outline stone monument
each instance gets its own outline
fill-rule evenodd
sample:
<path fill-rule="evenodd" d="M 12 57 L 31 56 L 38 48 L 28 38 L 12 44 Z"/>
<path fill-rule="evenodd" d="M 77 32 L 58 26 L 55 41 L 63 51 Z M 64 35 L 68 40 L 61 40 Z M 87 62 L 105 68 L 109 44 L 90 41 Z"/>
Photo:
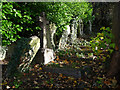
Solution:
<path fill-rule="evenodd" d="M 90 35 L 92 32 L 92 24 L 90 19 L 89 22 L 89 26 L 90 24 L 89 29 L 90 30 L 89 33 Z"/>
<path fill-rule="evenodd" d="M 68 35 L 70 34 L 70 26 L 69 25 L 65 26 L 67 27 L 67 29 L 63 31 L 63 33 L 59 43 L 59 49 L 64 49 L 68 39 Z"/>
<path fill-rule="evenodd" d="M 74 19 L 71 26 L 71 42 L 74 42 L 77 38 L 77 28 L 78 24 L 76 20 L 77 19 Z"/>
<path fill-rule="evenodd" d="M 51 37 L 51 41 L 53 48 L 54 49 L 55 49 L 54 36 L 54 35 L 56 32 L 57 27 L 56 27 L 54 23 L 50 23 L 49 28 L 50 26 Z"/>
<path fill-rule="evenodd" d="M 78 22 L 79 22 L 79 29 L 78 27 L 79 32 L 79 36 L 82 36 L 84 32 L 83 31 L 83 22 L 81 18 Z"/>
<path fill-rule="evenodd" d="M 42 30 L 40 34 L 40 38 L 41 44 L 39 45 L 41 45 L 40 49 L 37 54 L 36 57 L 38 60 L 38 62 L 40 58 L 40 61 L 44 61 L 41 63 L 46 64 L 49 62 L 54 60 L 54 53 L 52 43 L 51 37 L 51 33 L 49 25 L 49 20 L 48 22 L 45 16 L 45 12 L 42 12 L 41 16 L 39 16 L 39 24 Z"/>

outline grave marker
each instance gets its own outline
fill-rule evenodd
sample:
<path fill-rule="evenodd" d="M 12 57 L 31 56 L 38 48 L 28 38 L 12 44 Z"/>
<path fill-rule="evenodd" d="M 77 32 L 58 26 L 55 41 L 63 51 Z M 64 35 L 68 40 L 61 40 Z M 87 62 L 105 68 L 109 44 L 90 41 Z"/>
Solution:
<path fill-rule="evenodd" d="M 54 35 L 56 32 L 57 27 L 56 27 L 54 23 L 51 23 L 50 26 L 51 37 L 51 41 L 53 48 L 54 49 L 55 49 L 54 36 Z"/>
<path fill-rule="evenodd" d="M 79 33 L 81 37 L 83 34 L 83 22 L 81 18 L 78 22 L 79 22 Z"/>
<path fill-rule="evenodd" d="M 78 24 L 76 20 L 77 19 L 74 19 L 71 26 L 71 32 L 72 30 L 71 35 L 71 41 L 73 44 L 74 40 L 78 39 L 77 38 L 77 24 Z"/>
<path fill-rule="evenodd" d="M 48 22 L 45 16 L 45 11 L 44 13 L 43 11 L 42 16 L 39 16 L 39 20 L 40 26 L 42 29 L 42 31 L 40 35 L 41 37 L 40 36 L 41 42 L 41 44 L 44 44 L 40 46 L 42 46 L 40 49 L 40 53 L 37 54 L 42 54 L 37 56 L 42 56 L 38 58 L 42 59 L 44 59 L 39 61 L 43 61 L 43 64 L 47 64 L 49 62 L 54 60 L 54 53 L 51 41 L 51 32 L 49 28 L 49 20 Z"/>
<path fill-rule="evenodd" d="M 70 34 L 70 26 L 69 25 L 65 26 L 67 27 L 67 30 L 64 30 L 62 36 L 60 40 L 59 47 L 59 49 L 64 49 L 68 39 L 68 35 Z"/>

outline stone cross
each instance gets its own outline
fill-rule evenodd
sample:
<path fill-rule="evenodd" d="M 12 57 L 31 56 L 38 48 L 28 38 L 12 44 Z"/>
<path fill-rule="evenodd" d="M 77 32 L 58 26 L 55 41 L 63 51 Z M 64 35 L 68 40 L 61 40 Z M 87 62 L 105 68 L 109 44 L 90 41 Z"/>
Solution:
<path fill-rule="evenodd" d="M 44 17 L 39 16 L 39 21 L 43 23 L 44 24 L 40 27 L 43 29 L 43 48 L 47 48 L 47 40 L 46 36 L 47 30 L 46 32 L 47 28 L 46 29 L 47 25 L 48 23 L 49 25 L 49 21 L 46 20 L 45 16 L 45 12 L 43 12 L 42 15 Z"/>
<path fill-rule="evenodd" d="M 43 59 L 42 62 L 43 60 L 43 64 L 47 64 L 49 62 L 54 60 L 54 53 L 51 41 L 51 32 L 49 26 L 49 20 L 48 22 L 45 16 L 45 12 L 43 12 L 41 17 L 40 15 L 39 18 L 40 26 L 42 29 L 42 31 L 40 36 L 42 41 L 41 41 L 43 45 L 40 45 L 43 47 L 40 47 L 40 51 L 39 55 L 40 53 L 39 57 L 40 55 L 42 56 L 38 58 Z"/>

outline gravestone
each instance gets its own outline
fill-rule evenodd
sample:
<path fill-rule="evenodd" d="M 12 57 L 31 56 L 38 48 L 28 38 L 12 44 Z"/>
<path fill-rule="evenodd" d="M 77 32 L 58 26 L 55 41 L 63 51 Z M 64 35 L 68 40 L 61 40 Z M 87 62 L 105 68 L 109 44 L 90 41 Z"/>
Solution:
<path fill-rule="evenodd" d="M 57 27 L 56 27 L 54 23 L 51 23 L 49 26 L 51 34 L 51 41 L 53 48 L 54 49 L 55 49 L 54 36 L 54 35 L 56 32 Z"/>
<path fill-rule="evenodd" d="M 2 46 L 0 46 L 0 60 L 4 60 L 6 55 L 6 47 Z"/>
<path fill-rule="evenodd" d="M 90 24 L 89 29 L 89 34 L 93 33 L 92 32 L 92 24 L 90 20 L 89 21 L 89 26 Z"/>
<path fill-rule="evenodd" d="M 59 49 L 64 49 L 68 39 L 68 35 L 70 34 L 70 26 L 69 25 L 65 26 L 67 27 L 67 29 L 63 31 L 63 33 L 59 43 Z"/>
<path fill-rule="evenodd" d="M 36 57 L 42 60 L 39 61 L 44 61 L 41 63 L 46 64 L 49 62 L 54 60 L 54 53 L 52 44 L 51 35 L 51 31 L 49 25 L 49 20 L 48 22 L 45 16 L 45 12 L 42 12 L 41 16 L 39 16 L 39 24 L 42 30 L 42 32 L 40 34 L 41 38 L 40 36 L 41 42 L 41 46 L 39 52 L 38 50 L 38 55 Z M 52 35 L 54 35 L 53 33 Z"/>
<path fill-rule="evenodd" d="M 79 29 L 78 27 L 79 33 L 78 32 L 79 36 L 82 36 L 84 32 L 83 31 L 83 22 L 81 18 L 78 22 L 79 24 Z"/>
<path fill-rule="evenodd" d="M 31 38 L 30 36 L 30 41 L 28 42 L 29 44 L 30 49 L 26 52 L 27 51 L 24 51 L 28 49 L 26 47 L 23 52 L 25 52 L 25 55 L 19 59 L 23 59 L 21 61 L 21 64 L 19 66 L 20 70 L 23 71 L 27 68 L 28 68 L 31 63 L 33 60 L 33 59 L 38 51 L 40 47 L 40 39 L 36 36 L 32 36 Z"/>
<path fill-rule="evenodd" d="M 76 19 L 74 19 L 71 26 L 71 42 L 73 43 L 77 38 L 77 27 L 78 23 L 77 23 Z"/>
<path fill-rule="evenodd" d="M 8 73 L 12 73 L 10 71 L 14 69 L 18 69 L 22 72 L 26 71 L 33 60 L 33 59 L 35 56 L 40 47 L 40 40 L 37 36 L 33 36 L 29 38 L 22 38 L 14 43 L 11 44 L 8 48 L 8 50 L 6 54 L 5 60 L 9 60 L 7 71 Z"/>

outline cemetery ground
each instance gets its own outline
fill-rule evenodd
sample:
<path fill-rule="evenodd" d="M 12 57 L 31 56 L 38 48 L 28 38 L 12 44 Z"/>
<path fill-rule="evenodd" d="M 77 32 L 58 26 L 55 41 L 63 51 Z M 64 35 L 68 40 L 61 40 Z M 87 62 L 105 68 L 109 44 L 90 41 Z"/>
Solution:
<path fill-rule="evenodd" d="M 109 89 L 114 88 L 120 89 L 120 66 L 119 68 L 120 63 L 119 58 L 120 60 L 120 26 L 118 22 L 120 21 L 120 3 L 93 3 L 86 2 L 81 3 L 73 2 L 70 3 L 64 2 L 57 3 L 53 2 L 47 3 L 46 2 L 40 3 L 36 2 L 30 3 L 25 2 L 21 3 L 13 2 L 6 2 L 1 4 L 2 10 L 2 25 L 1 30 L 2 34 L 0 40 L 2 44 L 0 42 L 0 66 L 2 63 L 2 68 L 0 68 L 2 73 L 2 86 L 3 90 L 10 89 L 18 89 L 22 90 L 52 88 L 52 89 L 67 88 L 74 88 L 72 89 L 81 88 L 92 88 L 96 89 L 101 88 L 105 88 Z"/>
<path fill-rule="evenodd" d="M 16 73 L 16 75 L 12 78 L 8 79 L 3 76 L 3 81 L 2 86 L 4 90 L 8 89 L 9 88 L 17 88 L 21 90 L 22 89 L 26 89 L 31 88 L 29 89 L 44 88 L 96 88 L 94 89 L 101 88 L 119 88 L 119 86 L 115 77 L 113 78 L 107 78 L 106 76 L 109 65 L 108 64 L 109 60 L 105 61 L 104 60 L 104 55 L 107 53 L 103 53 L 99 56 L 99 59 L 93 54 L 90 48 L 91 47 L 83 46 L 79 47 L 81 48 L 79 53 L 81 53 L 82 54 L 78 55 L 74 51 L 72 47 L 67 47 L 70 48 L 69 51 L 67 49 L 61 50 L 63 51 L 56 52 L 56 59 L 48 64 L 46 65 L 42 65 L 34 63 L 31 64 L 29 68 L 30 68 L 28 72 L 22 73 Z M 64 69 L 62 71 L 58 70 L 60 69 Z M 80 73 L 77 72 L 77 70 L 79 71 L 80 69 Z M 3 70 L 4 71 L 5 67 Z M 75 74 L 76 73 L 78 74 Z"/>

